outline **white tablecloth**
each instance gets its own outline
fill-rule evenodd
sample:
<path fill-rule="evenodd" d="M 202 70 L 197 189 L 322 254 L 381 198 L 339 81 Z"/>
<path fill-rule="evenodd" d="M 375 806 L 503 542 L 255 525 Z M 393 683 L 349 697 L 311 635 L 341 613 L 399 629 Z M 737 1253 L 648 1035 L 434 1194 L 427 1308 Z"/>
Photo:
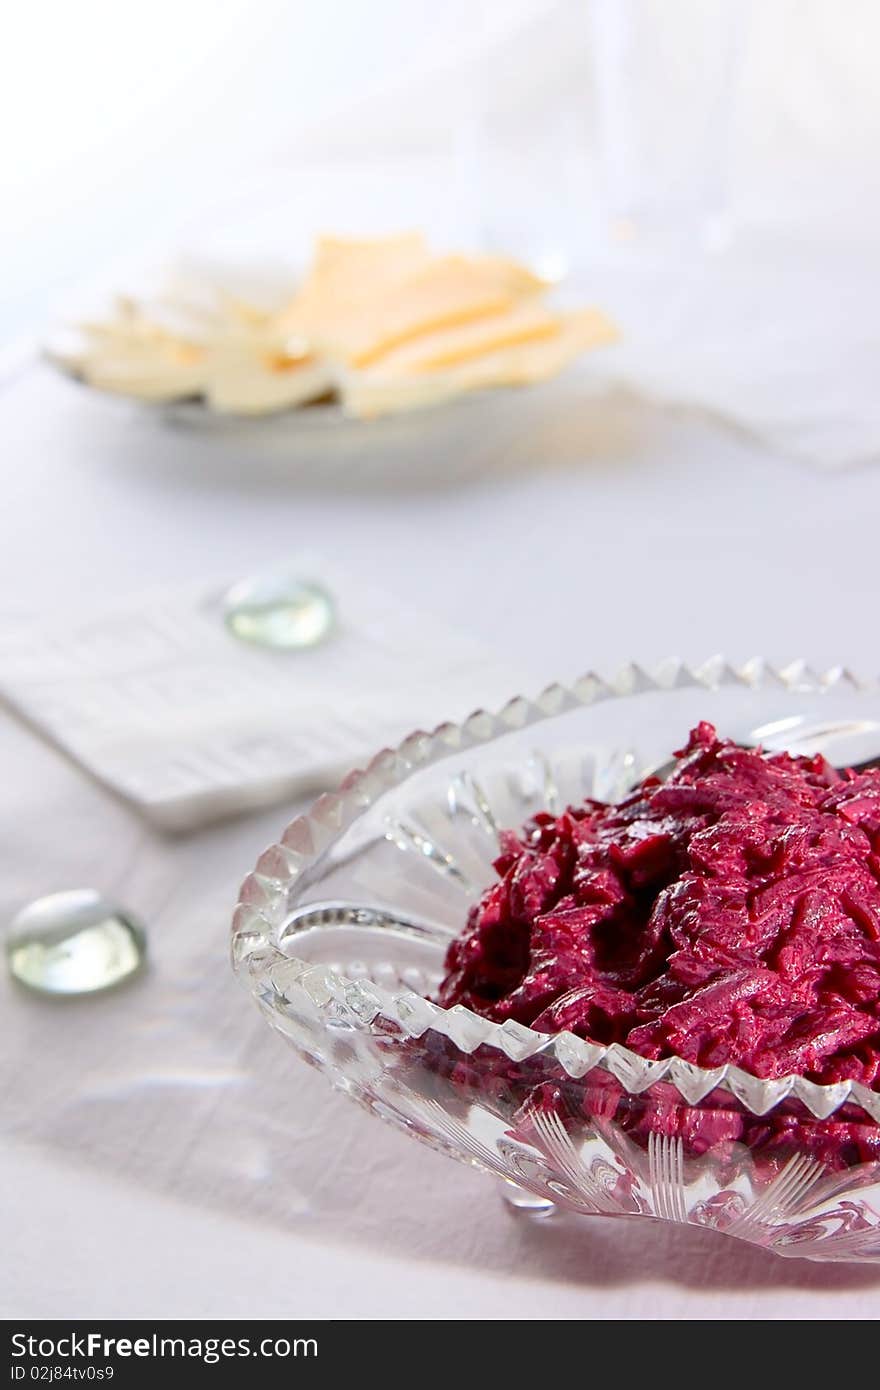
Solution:
<path fill-rule="evenodd" d="M 701 1233 L 596 1218 L 531 1225 L 502 1211 L 489 1181 L 424 1149 L 358 1111 L 285 1050 L 234 983 L 226 959 L 227 928 L 238 882 L 293 809 L 286 807 L 180 839 L 162 838 L 9 715 L 0 722 L 0 917 L 37 894 L 88 883 L 120 896 L 149 923 L 153 961 L 147 976 L 116 995 L 54 1006 L 0 981 L 0 1109 L 5 1137 L 0 1160 L 4 1245 L 0 1311 L 7 1316 L 429 1316 L 759 1318 L 876 1315 L 880 1308 L 880 1269 L 789 1262 Z M 161 583 L 248 572 L 297 541 L 344 552 L 346 560 L 500 648 L 529 646 L 529 664 L 552 679 L 676 653 L 693 661 L 723 648 L 735 660 L 757 653 L 875 671 L 876 544 L 880 475 L 871 468 L 826 476 L 781 459 L 697 416 L 649 408 L 619 392 L 556 421 L 529 468 L 530 446 L 456 484 L 368 491 L 297 485 L 295 465 L 246 443 L 233 452 L 81 393 L 34 368 L 0 392 L 4 471 L 0 590 L 6 600 L 49 608 L 74 588 L 85 600 Z"/>

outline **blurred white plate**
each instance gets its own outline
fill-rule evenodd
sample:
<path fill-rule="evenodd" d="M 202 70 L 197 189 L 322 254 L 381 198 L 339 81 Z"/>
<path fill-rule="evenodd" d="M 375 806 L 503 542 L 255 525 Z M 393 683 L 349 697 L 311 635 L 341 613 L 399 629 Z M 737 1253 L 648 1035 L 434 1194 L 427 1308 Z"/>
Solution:
<path fill-rule="evenodd" d="M 306 486 L 370 488 L 385 486 L 426 487 L 450 486 L 478 476 L 508 474 L 539 466 L 572 464 L 590 456 L 603 427 L 597 416 L 597 397 L 607 389 L 607 376 L 588 360 L 573 364 L 552 381 L 521 387 L 501 387 L 465 395 L 448 402 L 374 420 L 351 419 L 332 401 L 261 415 L 234 415 L 213 411 L 198 398 L 167 402 L 142 401 L 89 386 L 75 371 L 52 354 L 65 335 L 60 334 L 45 344 L 44 354 L 52 366 L 109 409 L 129 411 L 141 434 L 153 421 L 158 428 L 190 433 L 203 446 L 192 451 L 192 468 L 218 478 L 243 473 L 261 464 Z"/>

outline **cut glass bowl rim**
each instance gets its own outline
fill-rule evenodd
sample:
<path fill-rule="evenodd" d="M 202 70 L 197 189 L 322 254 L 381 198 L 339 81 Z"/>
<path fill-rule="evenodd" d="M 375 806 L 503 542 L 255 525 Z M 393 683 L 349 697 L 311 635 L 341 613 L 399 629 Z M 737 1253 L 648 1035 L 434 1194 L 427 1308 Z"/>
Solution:
<path fill-rule="evenodd" d="M 846 1104 L 860 1107 L 871 1120 L 880 1124 L 880 1093 L 853 1080 L 819 1084 L 798 1073 L 767 1080 L 731 1063 L 708 1069 L 676 1056 L 652 1062 L 620 1044 L 601 1045 L 583 1040 L 567 1030 L 550 1035 L 511 1021 L 495 1024 L 461 1005 L 445 1008 L 408 989 L 389 989 L 295 957 L 283 949 L 288 889 L 322 858 L 329 847 L 384 793 L 402 784 L 415 772 L 452 753 L 479 747 L 505 734 L 543 723 L 576 708 L 652 691 L 670 692 L 678 688 L 777 688 L 799 694 L 819 694 L 837 688 L 866 694 L 880 691 L 877 679 L 863 679 L 840 665 L 816 672 L 803 658 L 779 667 L 756 656 L 737 667 L 719 655 L 695 667 L 672 657 L 649 669 L 630 662 L 612 679 L 590 671 L 570 685 L 551 684 L 534 697 L 515 696 L 494 713 L 479 709 L 459 724 L 443 723 L 431 732 L 415 731 L 394 748 L 380 750 L 365 768 L 349 773 L 336 792 L 322 794 L 307 812 L 292 819 L 280 840 L 266 849 L 242 885 L 232 924 L 232 965 L 246 984 L 256 992 L 256 978 L 272 967 L 274 987 L 285 990 L 300 984 L 319 1007 L 328 1003 L 345 1010 L 356 1026 L 369 1027 L 378 1016 L 400 1028 L 406 1038 L 418 1037 L 429 1029 L 447 1037 L 462 1051 L 471 1053 L 483 1044 L 499 1049 L 516 1062 L 538 1054 L 553 1054 L 569 1076 L 576 1078 L 597 1067 L 613 1075 L 628 1094 L 637 1095 L 662 1079 L 671 1083 L 688 1104 L 697 1104 L 717 1088 L 729 1091 L 752 1115 L 763 1116 L 789 1096 L 799 1099 L 816 1118 L 826 1119 Z"/>

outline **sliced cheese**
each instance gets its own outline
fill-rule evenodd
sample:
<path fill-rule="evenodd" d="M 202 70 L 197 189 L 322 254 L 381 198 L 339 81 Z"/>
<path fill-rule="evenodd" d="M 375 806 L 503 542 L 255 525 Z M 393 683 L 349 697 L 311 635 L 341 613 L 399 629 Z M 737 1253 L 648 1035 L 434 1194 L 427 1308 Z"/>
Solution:
<path fill-rule="evenodd" d="M 205 378 L 205 351 L 202 344 L 173 334 L 152 320 L 132 301 L 120 300 L 115 317 L 106 323 L 86 323 L 79 329 L 80 345 L 73 351 L 56 355 L 62 365 L 98 389 L 153 401 L 181 399 L 201 393 Z"/>
<path fill-rule="evenodd" d="M 324 237 L 318 240 L 312 266 L 296 296 L 278 317 L 276 326 L 281 333 L 310 340 L 330 318 L 380 300 L 383 295 L 429 263 L 430 254 L 422 234 L 410 233 L 404 235 L 366 241 Z"/>
<path fill-rule="evenodd" d="M 221 413 L 250 414 L 264 414 L 304 405 L 327 395 L 333 388 L 333 378 L 326 365 L 312 358 L 287 361 L 277 356 L 258 357 L 251 355 L 226 352 L 213 355 L 208 367 L 205 391 L 205 398 L 210 407 Z"/>
<path fill-rule="evenodd" d="M 409 410 L 480 389 L 539 381 L 559 371 L 574 355 L 614 339 L 614 328 L 595 309 L 562 316 L 547 309 L 540 298 L 547 285 L 521 263 L 500 256 L 433 255 L 419 233 L 369 240 L 323 237 L 317 244 L 313 264 L 297 295 L 280 313 L 207 286 L 188 281 L 147 304 L 121 299 L 110 322 L 86 324 L 73 353 L 54 352 L 55 359 L 101 389 L 152 400 L 172 400 L 201 394 L 216 411 L 255 414 L 301 405 L 335 392 L 350 415 L 369 416 Z"/>
<path fill-rule="evenodd" d="M 146 358 L 120 357 L 98 358 L 79 363 L 75 368 L 85 381 L 99 389 L 116 394 L 120 394 L 150 401 L 167 401 L 180 400 L 201 394 L 205 384 L 204 363 L 188 367 Z"/>
<path fill-rule="evenodd" d="M 277 334 L 274 315 L 219 292 L 211 298 L 167 304 L 163 299 L 147 307 L 125 298 L 117 303 L 115 317 L 106 322 L 85 324 L 80 331 L 85 348 L 66 356 L 63 364 L 100 389 L 154 401 L 170 401 L 202 394 L 218 412 L 261 413 L 303 404 L 327 393 L 332 384 L 328 369 L 307 354 L 287 352 Z"/>
<path fill-rule="evenodd" d="M 520 300 L 544 288 L 544 283 L 520 264 L 501 257 L 430 256 L 420 239 L 409 238 L 379 243 L 333 243 L 320 249 L 312 271 L 298 296 L 279 319 L 285 330 L 309 343 L 314 349 L 351 366 L 368 366 L 396 348 L 429 333 L 505 312 Z"/>
<path fill-rule="evenodd" d="M 525 385 L 545 380 L 559 372 L 572 360 L 583 353 L 613 343 L 618 337 L 617 329 L 611 321 L 597 309 L 587 308 L 560 316 L 560 333 L 551 341 L 522 343 L 489 355 L 481 361 L 493 384 Z"/>
<path fill-rule="evenodd" d="M 383 371 L 381 366 L 365 371 L 344 373 L 341 383 L 343 407 L 346 413 L 362 419 L 423 408 L 474 391 L 506 385 L 525 385 L 550 378 L 581 353 L 614 341 L 617 336 L 615 328 L 605 316 L 594 308 L 558 317 L 558 331 L 553 335 L 506 345 L 443 370 L 431 373 L 415 370 Z"/>
<path fill-rule="evenodd" d="M 455 366 L 494 351 L 520 343 L 556 337 L 561 327 L 559 316 L 539 305 L 528 303 L 513 306 L 508 312 L 482 317 L 474 321 L 422 334 L 405 344 L 382 355 L 373 364 L 374 369 L 388 375 L 395 375 L 400 372 L 432 372 Z"/>
<path fill-rule="evenodd" d="M 526 297 L 547 291 L 550 287 L 550 283 L 523 264 L 510 258 L 493 255 L 471 257 L 472 263 L 477 266 L 485 266 L 495 277 L 504 282 L 511 293 L 518 297 Z"/>
<path fill-rule="evenodd" d="M 363 273 L 387 268 L 404 273 L 426 261 L 430 255 L 424 235 L 416 230 L 386 237 L 361 239 L 324 235 L 317 238 L 312 272 L 314 276 L 347 274 L 350 278 L 359 278 Z"/>
<path fill-rule="evenodd" d="M 335 343 L 328 344 L 343 360 L 355 366 L 366 367 L 390 351 L 425 335 L 506 312 L 516 304 L 516 294 L 505 272 L 490 263 L 476 264 L 459 257 L 448 257 L 438 260 L 400 286 L 397 293 L 388 297 L 369 321 L 353 321 L 340 326 Z"/>

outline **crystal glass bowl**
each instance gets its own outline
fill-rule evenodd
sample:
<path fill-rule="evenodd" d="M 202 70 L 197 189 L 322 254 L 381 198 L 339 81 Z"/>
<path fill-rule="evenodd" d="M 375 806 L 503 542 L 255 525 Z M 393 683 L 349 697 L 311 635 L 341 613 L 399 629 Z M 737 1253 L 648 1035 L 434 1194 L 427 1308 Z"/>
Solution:
<path fill-rule="evenodd" d="M 462 724 L 414 734 L 292 822 L 244 882 L 233 926 L 233 964 L 272 1026 L 340 1090 L 417 1138 L 500 1179 L 512 1202 L 542 1213 L 558 1206 L 586 1214 L 633 1215 L 708 1227 L 787 1255 L 820 1260 L 880 1261 L 880 1160 L 880 1094 L 853 1082 L 822 1086 L 796 1075 L 766 1082 L 733 1065 L 707 1070 L 677 1058 L 649 1062 L 620 1045 L 597 1046 L 566 1032 L 550 1036 L 513 1023 L 492 1024 L 460 1006 L 446 1010 L 431 1002 L 449 939 L 462 929 L 469 907 L 492 880 L 499 828 L 518 827 L 540 808 L 555 811 L 586 796 L 615 800 L 646 773 L 663 765 L 699 719 L 711 720 L 725 737 L 801 752 L 821 752 L 841 766 L 880 756 L 880 691 L 839 669 L 816 675 L 803 662 L 778 671 L 756 660 L 736 670 L 718 658 L 695 671 L 673 660 L 651 674 L 631 665 L 612 682 L 590 674 L 567 690 L 555 685 L 534 700 L 515 698 L 496 715 L 479 712 Z M 846 1132 L 847 1144 L 824 1142 Z"/>

